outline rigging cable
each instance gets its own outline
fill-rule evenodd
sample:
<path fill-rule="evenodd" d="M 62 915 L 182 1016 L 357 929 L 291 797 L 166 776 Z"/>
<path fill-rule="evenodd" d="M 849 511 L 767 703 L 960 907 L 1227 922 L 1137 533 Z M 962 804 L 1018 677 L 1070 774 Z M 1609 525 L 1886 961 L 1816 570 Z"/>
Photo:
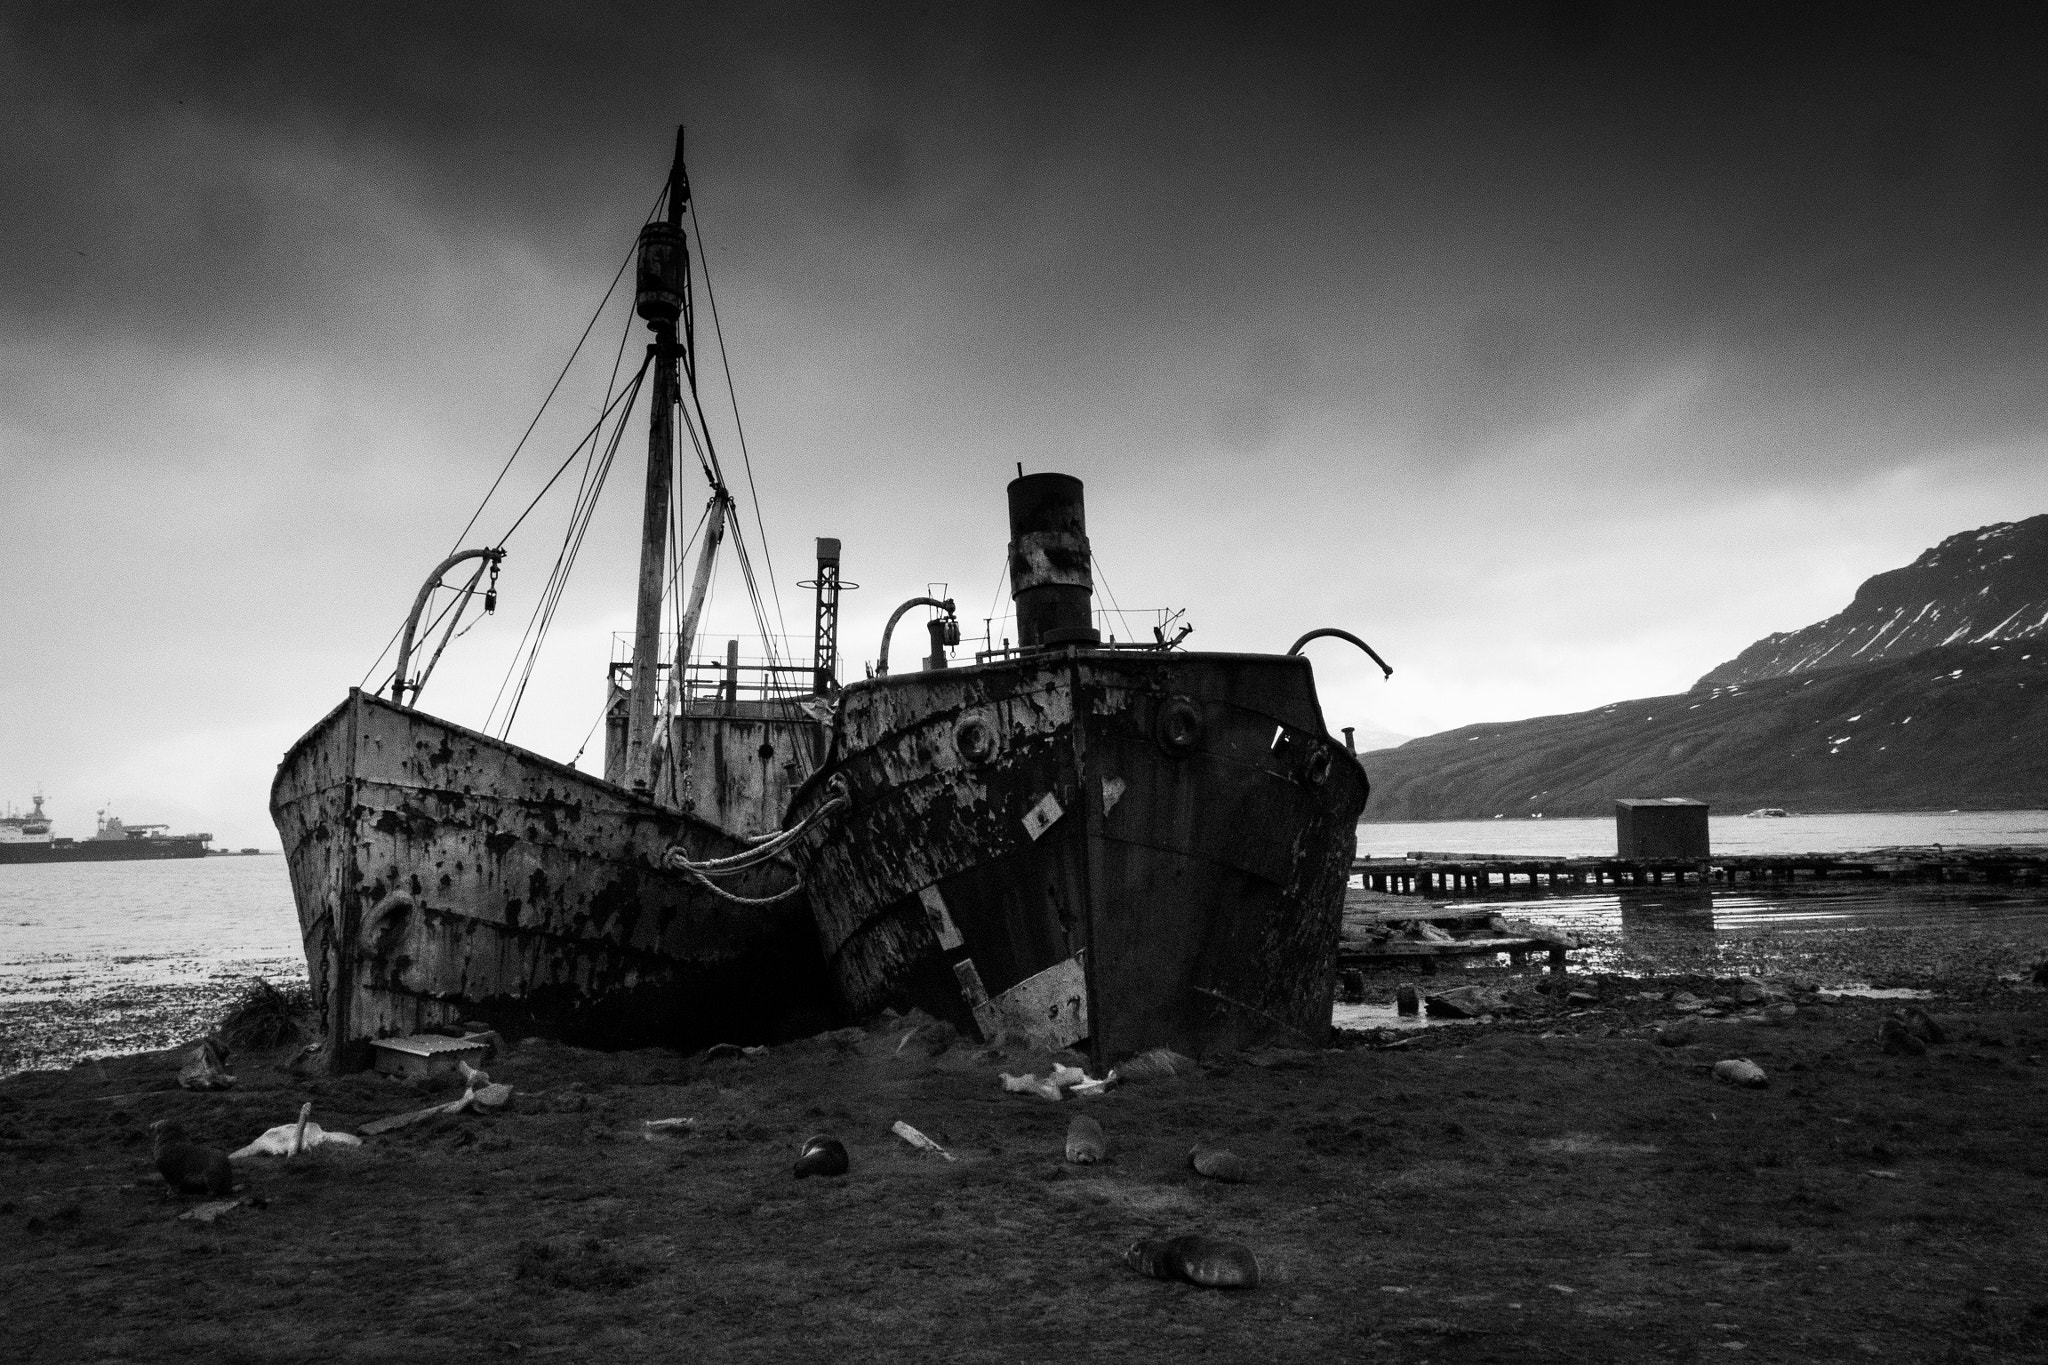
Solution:
<path fill-rule="evenodd" d="M 1109 597 L 1112 607 L 1124 625 L 1127 638 L 1131 635 L 1128 620 L 1116 599 L 1098 560 L 1090 550 L 1090 559 L 1095 573 L 1102 581 L 1105 593 Z"/>
<path fill-rule="evenodd" d="M 628 249 L 619 268 L 563 366 L 510 455 L 449 551 L 453 554 L 472 529 L 535 430 L 617 288 L 627 269 L 636 257 L 637 234 L 634 245 Z M 402 621 L 364 675 L 362 683 L 365 687 L 404 630 Z M 666 191 L 665 186 L 643 223 L 650 221 L 659 210 Z M 497 545 L 502 549 L 506 537 L 501 537 Z M 616 359 L 613 374 L 616 379 Z"/>
<path fill-rule="evenodd" d="M 585 484 L 588 494 L 573 511 L 563 544 L 520 645 L 527 659 L 521 672 L 518 653 L 490 711 L 494 716 L 514 670 L 520 672 L 519 683 L 514 690 L 499 731 L 499 738 L 509 738 L 509 731 L 566 584 L 566 580 L 593 517 L 599 492 L 614 460 L 647 369 L 645 361 L 613 406 L 619 415 L 601 460 Z M 609 412 L 600 416 L 600 425 Z"/>
<path fill-rule="evenodd" d="M 632 399 L 637 393 L 646 365 L 645 361 L 627 388 L 607 405 L 592 428 L 573 450 L 568 458 L 549 481 L 549 487 L 557 480 L 570 462 L 588 446 L 585 462 L 585 472 L 579 482 L 577 497 L 571 508 L 570 526 L 572 532 L 578 517 L 589 515 L 583 508 L 587 497 L 594 506 L 596 492 L 591 483 L 599 447 L 596 440 L 601 433 L 602 423 L 614 407 L 624 404 L 620 419 L 621 428 L 632 407 Z M 506 673 L 494 698 L 483 727 L 486 733 L 490 732 L 492 721 L 531 638 L 547 600 L 549 591 L 553 587 L 555 574 L 561 570 L 561 556 L 558 551 L 558 557 L 513 654 Z M 538 501 L 537 497 L 521 515 L 521 521 Z M 505 540 L 518 525 L 516 521 L 514 527 L 507 531 Z M 601 487 L 603 474 L 596 476 Z M 619 439 L 615 432 L 613 444 Z"/>
<path fill-rule="evenodd" d="M 414 705 L 430 678 L 439 659 L 455 635 L 456 628 L 460 623 L 468 603 L 475 596 L 477 585 L 493 562 L 488 559 L 480 560 L 476 571 L 454 600 L 456 608 L 446 630 L 418 681 L 411 688 Z"/>
<path fill-rule="evenodd" d="M 689 207 L 698 242 L 698 256 L 703 275 L 722 367 L 743 458 L 743 463 L 762 541 L 762 551 L 774 599 L 776 620 L 785 636 L 787 630 L 761 510 L 761 504 L 751 467 L 750 454 L 731 373 L 729 353 L 725 344 L 708 261 L 708 250 L 704 243 L 701 217 L 694 196 Z"/>

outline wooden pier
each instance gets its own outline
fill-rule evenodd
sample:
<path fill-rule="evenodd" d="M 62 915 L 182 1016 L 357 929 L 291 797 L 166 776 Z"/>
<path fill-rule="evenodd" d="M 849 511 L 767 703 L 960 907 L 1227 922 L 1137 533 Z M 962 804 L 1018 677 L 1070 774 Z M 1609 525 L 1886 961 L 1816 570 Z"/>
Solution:
<path fill-rule="evenodd" d="M 1603 887 L 1751 883 L 1834 878 L 1924 882 L 1968 882 L 2042 885 L 2048 878 L 2048 849 L 2037 847 L 1936 848 L 1884 848 L 1868 852 L 1737 855 L 1699 860 L 1637 860 L 1593 857 L 1555 858 L 1463 853 L 1413 852 L 1402 858 L 1359 858 L 1352 867 L 1365 889 L 1394 895 L 1423 895 L 1562 886 L 1583 890 Z"/>

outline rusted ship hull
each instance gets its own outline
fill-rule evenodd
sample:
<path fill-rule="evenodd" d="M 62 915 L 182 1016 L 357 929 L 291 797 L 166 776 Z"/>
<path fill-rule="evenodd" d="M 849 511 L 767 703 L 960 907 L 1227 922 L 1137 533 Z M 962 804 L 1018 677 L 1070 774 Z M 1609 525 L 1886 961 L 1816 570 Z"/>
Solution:
<path fill-rule="evenodd" d="M 1326 733 L 1308 662 L 1300 657 L 1059 649 L 1011 662 L 877 679 L 846 688 L 827 765 L 796 797 L 787 820 L 793 825 L 842 783 L 853 803 L 795 849 L 835 982 L 855 1013 L 913 1003 L 986 1036 L 1008 1028 L 1067 1045 L 1085 1037 L 1098 1067 L 1162 1044 L 1198 1054 L 1274 1036 L 1319 1043 L 1327 1037 L 1342 904 L 1368 783 L 1356 759 Z"/>
<path fill-rule="evenodd" d="M 330 1064 L 343 1070 L 366 1061 L 367 1041 L 472 1019 L 608 1046 L 767 1039 L 830 996 L 804 895 L 761 907 L 734 904 L 659 861 L 677 840 L 697 860 L 740 852 L 742 843 L 711 825 L 501 741 L 355 690 L 286 754 L 272 789 L 271 812 L 283 838 L 317 1004 L 325 1022 Z M 790 868 L 770 865 L 724 884 L 739 897 L 768 897 L 794 883 Z"/>

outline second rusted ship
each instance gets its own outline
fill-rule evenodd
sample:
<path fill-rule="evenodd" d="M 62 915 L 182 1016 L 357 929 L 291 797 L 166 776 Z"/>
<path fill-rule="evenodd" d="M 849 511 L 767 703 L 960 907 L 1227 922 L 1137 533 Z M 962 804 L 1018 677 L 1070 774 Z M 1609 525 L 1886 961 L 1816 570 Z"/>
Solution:
<path fill-rule="evenodd" d="M 1092 623 L 1092 572 L 1080 480 L 1038 473 L 1010 483 L 1010 570 L 1019 644 L 951 670 L 938 649 L 923 672 L 850 683 L 839 697 L 827 762 L 794 798 L 785 825 L 811 824 L 793 850 L 838 988 L 855 1014 L 913 1003 L 987 1037 L 1010 1030 L 1059 1046 L 1086 1045 L 1098 1069 L 1156 1045 L 1199 1054 L 1273 1037 L 1317 1044 L 1327 1038 L 1343 897 L 1369 783 L 1354 755 L 1327 732 L 1306 657 L 1179 651 L 1163 638 L 1147 646 L 1105 645 Z M 845 804 L 833 819 L 815 818 L 828 800 Z"/>

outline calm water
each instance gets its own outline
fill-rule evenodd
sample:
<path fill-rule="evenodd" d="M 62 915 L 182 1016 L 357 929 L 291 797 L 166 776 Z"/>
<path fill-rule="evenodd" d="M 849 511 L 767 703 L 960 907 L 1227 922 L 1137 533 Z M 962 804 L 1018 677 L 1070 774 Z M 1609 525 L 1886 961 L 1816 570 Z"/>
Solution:
<path fill-rule="evenodd" d="M 79 1058 L 172 1047 L 205 1031 L 254 975 L 281 984 L 305 979 L 305 969 L 285 862 L 279 855 L 151 862 L 0 866 L 0 1076 L 27 1067 L 67 1064 Z"/>
<path fill-rule="evenodd" d="M 222 975 L 304 976 L 304 963 L 285 860 L 280 855 L 120 863 L 91 863 L 0 866 L 0 1000 L 52 1000 L 82 991 L 205 980 Z"/>

